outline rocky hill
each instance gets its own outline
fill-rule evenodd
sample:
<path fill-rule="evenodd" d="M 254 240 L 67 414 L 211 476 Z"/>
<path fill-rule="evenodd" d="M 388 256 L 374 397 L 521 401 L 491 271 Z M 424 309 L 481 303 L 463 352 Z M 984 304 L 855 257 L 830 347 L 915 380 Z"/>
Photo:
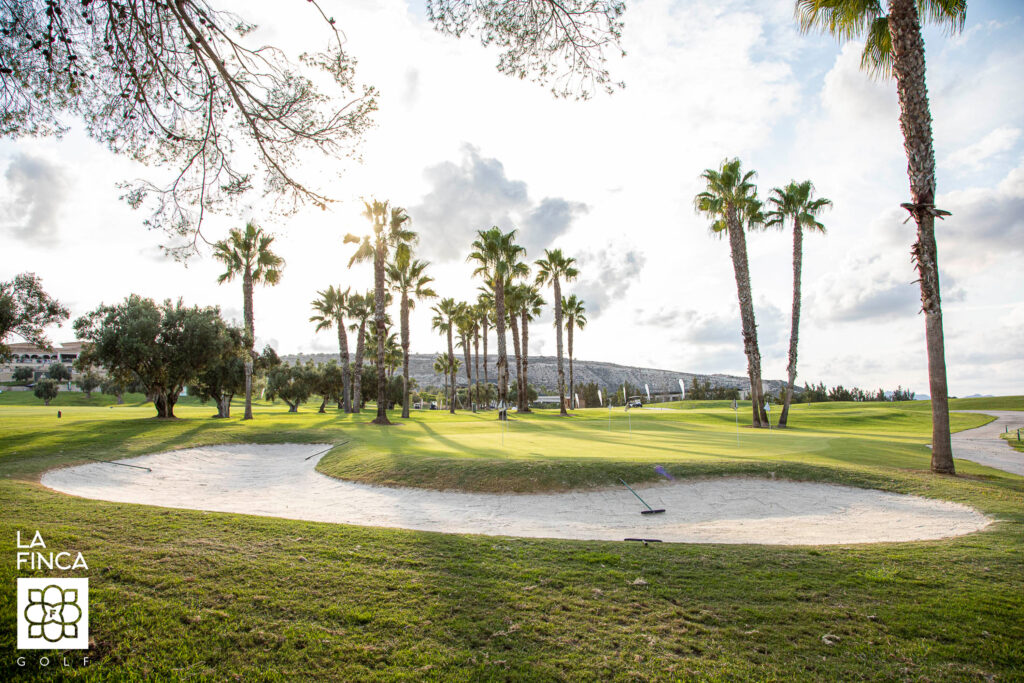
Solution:
<path fill-rule="evenodd" d="M 576 359 L 574 363 L 575 380 L 578 384 L 595 382 L 605 391 L 618 389 L 625 381 L 640 387 L 648 384 L 652 393 L 675 393 L 679 391 L 678 380 L 682 378 L 688 388 L 694 377 L 710 382 L 712 386 L 736 387 L 745 390 L 749 389 L 749 380 L 745 377 L 717 374 L 706 375 L 680 371 L 626 366 L 605 362 Z M 539 356 L 529 358 L 529 381 L 543 393 L 553 393 L 557 384 L 557 359 L 552 356 Z M 424 354 L 413 354 L 410 358 L 410 376 L 416 379 L 420 387 L 441 386 L 444 379 L 433 371 L 434 355 Z M 312 360 L 319 363 L 338 358 L 338 354 L 293 354 L 282 356 L 282 360 L 290 363 Z M 765 384 L 771 393 L 777 393 L 786 383 L 782 380 L 765 380 Z M 493 383 L 496 379 L 495 369 L 496 356 L 492 354 L 488 358 L 488 379 Z M 465 383 L 465 370 L 460 368 L 459 379 L 460 385 Z M 483 358 L 481 358 L 481 381 L 483 378 Z M 513 379 L 516 371 L 514 366 L 510 368 Z M 565 368 L 568 382 L 568 363 Z"/>

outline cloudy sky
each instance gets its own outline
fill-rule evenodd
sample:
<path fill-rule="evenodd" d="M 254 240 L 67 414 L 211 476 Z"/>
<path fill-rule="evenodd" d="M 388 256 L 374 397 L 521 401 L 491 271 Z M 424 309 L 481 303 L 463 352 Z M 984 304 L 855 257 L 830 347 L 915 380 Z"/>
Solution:
<path fill-rule="evenodd" d="M 577 357 L 693 372 L 745 374 L 735 289 L 727 242 L 713 238 L 691 205 L 702 170 L 734 155 L 757 172 L 761 195 L 794 179 L 810 179 L 835 207 L 823 217 L 829 233 L 805 238 L 800 381 L 910 388 L 928 394 L 923 324 L 909 251 L 915 231 L 899 204 L 909 198 L 894 82 L 874 82 L 858 69 L 861 45 L 797 32 L 790 0 L 630 1 L 625 18 L 625 58 L 610 65 L 626 89 L 585 102 L 554 100 L 544 88 L 497 74 L 495 51 L 433 33 L 419 0 L 325 0 L 359 62 L 358 79 L 381 90 L 377 124 L 362 144 L 363 162 L 308 163 L 306 176 L 331 179 L 328 190 L 342 202 L 326 212 L 309 208 L 285 220 L 261 219 L 259 204 L 246 209 L 278 236 L 278 251 L 288 263 L 281 285 L 256 291 L 256 335 L 283 353 L 337 350 L 333 333 L 314 334 L 308 303 L 328 283 L 365 289 L 373 282 L 368 267 L 345 268 L 352 249 L 340 240 L 347 231 L 363 232 L 359 198 L 374 196 L 408 207 L 442 297 L 476 298 L 466 254 L 475 229 L 516 227 L 532 259 L 553 245 L 578 258 L 582 277 L 567 288 L 585 299 L 591 323 L 576 341 Z M 965 31 L 952 37 L 930 28 L 925 36 L 938 168 L 938 205 L 954 215 L 937 225 L 951 393 L 1024 393 L 1024 9 L 1014 0 L 971 1 Z M 220 267 L 205 254 L 183 266 L 160 256 L 164 235 L 143 228 L 144 215 L 119 202 L 116 182 L 153 173 L 114 156 L 76 130 L 61 140 L 0 141 L 0 233 L 4 246 L 0 280 L 30 270 L 77 315 L 135 292 L 158 299 L 181 296 L 189 303 L 220 305 L 228 318 L 241 318 L 241 286 L 214 283 Z M 748 243 L 765 376 L 784 379 L 791 293 L 791 235 L 773 232 L 750 236 Z M 279 3 L 239 3 L 245 18 L 261 26 L 252 38 L 299 53 L 317 38 L 303 1 L 284 14 Z M 413 351 L 436 352 L 444 345 L 430 330 L 428 305 L 413 313 Z M 554 353 L 550 313 L 531 333 L 531 353 Z M 242 221 L 237 216 L 212 217 L 204 232 L 214 240 Z M 58 342 L 73 338 L 67 324 L 51 334 Z"/>

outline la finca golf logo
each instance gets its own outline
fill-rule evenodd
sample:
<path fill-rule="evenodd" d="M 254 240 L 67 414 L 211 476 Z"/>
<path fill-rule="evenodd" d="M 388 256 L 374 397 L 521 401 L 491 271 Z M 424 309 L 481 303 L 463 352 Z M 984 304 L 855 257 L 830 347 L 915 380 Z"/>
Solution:
<path fill-rule="evenodd" d="M 17 578 L 17 649 L 88 649 L 88 578 Z"/>

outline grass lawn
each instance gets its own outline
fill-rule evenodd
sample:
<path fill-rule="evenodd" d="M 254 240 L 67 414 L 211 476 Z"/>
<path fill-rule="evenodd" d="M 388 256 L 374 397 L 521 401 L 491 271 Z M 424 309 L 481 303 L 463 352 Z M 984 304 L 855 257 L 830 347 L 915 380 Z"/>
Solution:
<path fill-rule="evenodd" d="M 9 558 L 1 563 L 0 679 L 65 675 L 83 679 L 392 679 L 397 677 L 469 680 L 843 679 L 1019 680 L 1024 658 L 1024 478 L 958 460 L 958 478 L 928 474 L 930 427 L 926 403 L 794 405 L 790 429 L 770 432 L 749 429 L 749 414 L 740 409 L 739 437 L 728 401 L 665 411 L 612 411 L 584 410 L 565 420 L 552 412 L 514 418 L 503 435 L 492 414 L 425 412 L 391 429 L 369 425 L 370 413 L 357 417 L 257 404 L 255 421 L 209 419 L 214 407 L 182 401 L 175 421 L 159 421 L 135 398 L 118 407 L 96 393 L 93 405 L 39 406 L 37 398 L 0 393 L 0 531 Z M 711 545 L 657 545 L 447 535 L 155 508 L 78 499 L 51 492 L 37 484 L 40 473 L 53 466 L 224 442 L 327 442 L 340 444 L 319 464 L 326 474 L 372 482 L 477 490 L 556 490 L 654 479 L 653 465 L 663 465 L 678 478 L 743 474 L 838 482 L 966 502 L 999 520 L 985 532 L 946 541 L 813 548 Z M 82 551 L 90 570 L 68 574 L 90 577 L 91 664 L 58 671 L 40 669 L 36 655 L 19 668 L 14 647 L 14 577 L 60 574 L 15 570 L 15 531 L 29 536 L 38 528 L 50 548 Z M 954 430 L 984 424 L 985 415 L 955 414 Z M 963 407 L 1024 408 L 1019 397 Z"/>

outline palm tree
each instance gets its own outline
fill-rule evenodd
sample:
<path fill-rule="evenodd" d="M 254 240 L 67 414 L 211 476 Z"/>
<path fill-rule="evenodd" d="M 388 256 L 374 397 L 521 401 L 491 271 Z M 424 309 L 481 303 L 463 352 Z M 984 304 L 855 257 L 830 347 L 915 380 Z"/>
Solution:
<path fill-rule="evenodd" d="M 489 291 L 486 287 L 480 287 L 481 292 L 478 296 L 478 304 L 481 314 L 481 322 L 483 342 L 483 364 L 484 384 L 489 386 L 488 371 L 488 341 L 490 325 L 494 318 L 494 314 L 495 308 L 494 303 L 493 292 Z M 488 405 L 491 403 L 488 398 Z"/>
<path fill-rule="evenodd" d="M 460 338 L 459 345 L 463 348 L 465 361 L 465 368 L 467 379 L 467 398 L 471 405 L 472 412 L 477 412 L 477 405 L 473 397 L 472 384 L 471 340 L 476 323 L 474 312 L 471 306 L 461 301 L 458 305 L 458 312 L 455 318 L 455 322 Z"/>
<path fill-rule="evenodd" d="M 400 331 L 401 335 L 403 390 L 402 417 L 409 418 L 409 396 L 410 392 L 409 377 L 409 351 L 410 347 L 409 330 L 409 313 L 415 306 L 417 300 L 434 298 L 438 295 L 428 286 L 434 279 L 424 274 L 429 262 L 413 259 L 411 249 L 406 245 L 402 245 L 396 250 L 394 258 L 387 266 L 386 274 L 392 290 L 400 294 Z"/>
<path fill-rule="evenodd" d="M 569 393 L 571 405 L 578 407 L 575 397 L 573 363 L 573 344 L 574 328 L 582 330 L 587 322 L 586 313 L 583 301 L 574 294 L 567 299 L 563 299 L 562 307 L 567 335 L 567 340 L 569 363 Z"/>
<path fill-rule="evenodd" d="M 390 251 L 416 242 L 418 238 L 415 232 L 407 229 L 405 225 L 410 219 L 404 208 L 390 206 L 387 201 L 372 200 L 364 203 L 365 209 L 363 214 L 372 224 L 372 235 L 365 235 L 361 238 L 351 233 L 345 235 L 343 243 L 357 243 L 358 247 L 349 262 L 349 267 L 358 262 L 373 260 L 375 276 L 374 299 L 375 326 L 377 334 L 377 368 L 378 376 L 377 399 L 377 414 L 372 423 L 383 425 L 391 424 L 387 416 L 386 401 L 385 353 L 384 342 L 386 338 L 385 329 L 385 267 Z"/>
<path fill-rule="evenodd" d="M 474 374 L 475 398 L 477 405 L 481 405 L 480 368 L 480 343 L 481 331 L 486 324 L 486 312 L 479 303 L 471 306 L 474 324 L 473 329 L 473 333 L 475 364 Z"/>
<path fill-rule="evenodd" d="M 433 365 L 433 369 L 435 373 L 443 375 L 444 379 L 444 396 L 448 396 L 448 381 L 449 375 L 448 371 L 450 364 L 450 360 L 447 353 L 437 354 Z"/>
<path fill-rule="evenodd" d="M 528 393 L 528 362 L 529 354 L 528 349 L 529 335 L 528 331 L 530 322 L 537 319 L 545 302 L 538 289 L 535 285 L 527 285 L 524 291 L 524 302 L 520 311 L 522 344 L 522 369 L 524 400 L 524 412 L 530 412 Z"/>
<path fill-rule="evenodd" d="M 525 284 L 513 284 L 506 283 L 505 290 L 506 309 L 508 316 L 508 321 L 512 336 L 517 379 L 517 411 L 524 412 L 524 402 L 525 390 L 522 363 L 523 356 L 522 352 L 521 341 L 518 324 L 520 312 L 524 309 L 526 297 Z"/>
<path fill-rule="evenodd" d="M 471 246 L 473 250 L 466 259 L 477 263 L 474 274 L 483 276 L 487 284 L 491 285 L 494 294 L 495 312 L 494 318 L 498 340 L 498 401 L 507 408 L 508 371 L 505 331 L 506 310 L 505 305 L 505 283 L 525 276 L 528 272 L 528 266 L 520 260 L 526 251 L 523 247 L 515 243 L 516 229 L 503 234 L 497 226 L 477 232 L 478 237 Z M 499 419 L 507 419 L 506 409 L 499 411 Z"/>
<path fill-rule="evenodd" d="M 351 412 L 350 394 L 351 372 L 346 325 L 344 319 L 346 311 L 350 289 L 341 290 L 340 284 L 336 289 L 332 284 L 325 290 L 318 291 L 319 298 L 310 303 L 315 312 L 310 318 L 310 322 L 316 322 L 316 332 L 335 326 L 337 330 L 339 349 L 339 354 L 342 364 L 342 407 L 345 413 Z"/>
<path fill-rule="evenodd" d="M 444 298 L 435 306 L 431 309 L 436 313 L 432 320 L 432 328 L 443 334 L 447 334 L 448 352 L 449 359 L 455 359 L 453 335 L 456 324 L 456 318 L 459 313 L 459 307 L 453 298 Z M 451 390 L 449 410 L 451 414 L 455 414 L 455 387 L 454 364 L 449 361 L 449 368 L 451 383 Z"/>
<path fill-rule="evenodd" d="M 911 251 L 918 272 L 925 323 L 933 426 L 931 469 L 938 473 L 955 473 L 950 437 L 947 381 L 934 218 L 944 218 L 949 212 L 935 208 L 936 180 L 930 109 L 925 79 L 926 69 L 919 8 L 927 19 L 954 32 L 962 29 L 966 14 L 966 0 L 889 0 L 887 15 L 880 0 L 798 0 L 796 8 L 803 32 L 815 29 L 830 32 L 842 40 L 864 34 L 867 40 L 860 65 L 877 76 L 895 75 L 901 112 L 900 123 L 908 158 L 911 202 L 902 204 L 917 223 L 917 239 Z"/>
<path fill-rule="evenodd" d="M 373 313 L 373 305 L 374 297 L 372 291 L 364 294 L 350 294 L 346 311 L 352 321 L 349 326 L 349 330 L 357 334 L 357 340 L 354 361 L 352 396 L 352 413 L 360 413 L 362 404 L 362 372 L 365 350 L 365 343 L 369 318 Z"/>
<path fill-rule="evenodd" d="M 783 228 L 786 219 L 793 219 L 793 294 L 791 324 L 791 333 L 787 368 L 788 380 L 783 406 L 778 423 L 781 428 L 787 425 L 788 413 L 792 398 L 797 366 L 798 336 L 801 301 L 802 243 L 803 231 L 825 232 L 825 226 L 815 218 L 821 211 L 833 203 L 825 198 L 813 199 L 814 187 L 810 180 L 799 183 L 792 181 L 784 188 L 774 188 L 768 202 L 773 208 L 766 213 L 766 226 Z"/>
<path fill-rule="evenodd" d="M 555 311 L 556 343 L 560 407 L 560 415 L 567 415 L 565 404 L 565 381 L 563 359 L 561 282 L 569 282 L 576 279 L 579 273 L 575 266 L 575 259 L 571 257 L 565 257 L 560 249 L 545 250 L 545 257 L 536 261 L 538 272 L 535 282 L 539 287 L 549 283 L 553 286 Z"/>
<path fill-rule="evenodd" d="M 718 170 L 706 169 L 701 177 L 707 182 L 707 189 L 695 196 L 695 209 L 712 219 L 711 232 L 718 237 L 728 233 L 738 296 L 745 352 L 747 357 L 754 427 L 769 427 L 767 416 L 762 403 L 761 360 L 758 345 L 744 230 L 744 222 L 750 227 L 759 227 L 763 221 L 760 204 L 756 197 L 756 188 L 751 181 L 756 175 L 754 171 L 742 172 L 740 159 L 724 160 Z"/>
<path fill-rule="evenodd" d="M 243 287 L 243 312 L 245 331 L 247 336 L 244 369 L 246 390 L 244 420 L 253 419 L 252 408 L 252 380 L 255 338 L 254 334 L 253 291 L 254 284 L 275 285 L 280 281 L 285 261 L 270 250 L 275 236 L 266 233 L 250 219 L 243 231 L 236 228 L 230 231 L 227 239 L 219 241 L 213 245 L 213 256 L 226 266 L 226 271 L 217 278 L 219 284 L 233 280 L 236 275 L 241 275 Z"/>

